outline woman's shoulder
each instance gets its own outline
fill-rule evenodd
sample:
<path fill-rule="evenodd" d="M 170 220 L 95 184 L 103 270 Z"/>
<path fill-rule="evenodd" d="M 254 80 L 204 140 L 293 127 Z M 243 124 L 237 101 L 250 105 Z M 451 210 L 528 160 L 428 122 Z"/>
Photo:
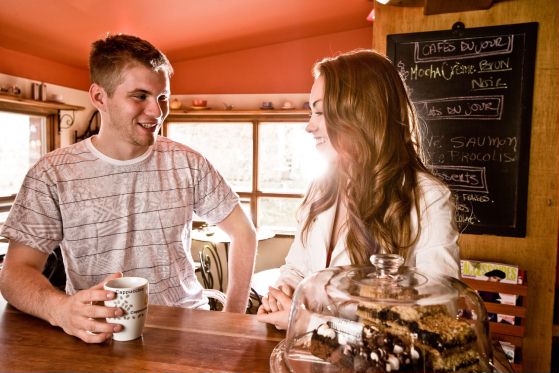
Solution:
<path fill-rule="evenodd" d="M 420 188 L 425 188 L 429 189 L 434 188 L 442 190 L 449 190 L 446 184 L 434 175 L 430 173 L 426 172 L 417 172 L 417 183 Z"/>
<path fill-rule="evenodd" d="M 447 185 L 435 176 L 429 173 L 423 172 L 417 173 L 417 185 L 419 190 L 419 194 L 427 205 L 441 199 L 447 199 L 451 197 L 451 193 Z"/>

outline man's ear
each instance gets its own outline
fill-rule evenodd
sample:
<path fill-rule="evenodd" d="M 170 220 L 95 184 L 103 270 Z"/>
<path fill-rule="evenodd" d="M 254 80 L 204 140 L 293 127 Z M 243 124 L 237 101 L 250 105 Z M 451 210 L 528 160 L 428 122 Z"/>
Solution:
<path fill-rule="evenodd" d="M 106 110 L 107 98 L 108 96 L 104 88 L 94 82 L 90 87 L 89 92 L 90 99 L 94 107 L 101 112 L 107 111 Z"/>

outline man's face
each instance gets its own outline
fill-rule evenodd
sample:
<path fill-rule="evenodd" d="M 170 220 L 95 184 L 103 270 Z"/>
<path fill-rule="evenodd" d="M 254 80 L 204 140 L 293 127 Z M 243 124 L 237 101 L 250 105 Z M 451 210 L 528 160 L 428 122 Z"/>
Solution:
<path fill-rule="evenodd" d="M 123 143 L 146 150 L 149 146 L 153 144 L 161 126 L 169 111 L 169 105 L 170 87 L 169 78 L 165 71 L 156 72 L 143 66 L 135 64 L 124 69 L 122 83 L 116 86 L 112 96 L 107 98 L 107 122 L 102 124 L 107 126 L 116 143 Z"/>

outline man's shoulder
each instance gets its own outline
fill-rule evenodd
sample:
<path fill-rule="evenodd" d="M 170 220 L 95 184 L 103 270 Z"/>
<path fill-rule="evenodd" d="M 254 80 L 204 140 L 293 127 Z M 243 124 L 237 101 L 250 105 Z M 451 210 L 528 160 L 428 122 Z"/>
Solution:
<path fill-rule="evenodd" d="M 61 166 L 72 164 L 76 164 L 84 161 L 88 161 L 92 159 L 92 155 L 88 148 L 85 145 L 85 140 L 80 142 L 56 149 L 42 156 L 36 163 L 33 168 L 36 168 L 44 170 Z"/>
<path fill-rule="evenodd" d="M 87 140 L 83 140 L 76 143 L 61 147 L 54 150 L 46 154 L 45 157 L 47 156 L 71 154 L 77 154 L 90 153 L 90 152 L 85 144 Z"/>
<path fill-rule="evenodd" d="M 180 157 L 182 156 L 190 159 L 205 160 L 205 157 L 199 152 L 192 148 L 187 145 L 180 143 L 170 139 L 160 135 L 155 143 L 154 151 L 163 156 L 167 156 Z"/>

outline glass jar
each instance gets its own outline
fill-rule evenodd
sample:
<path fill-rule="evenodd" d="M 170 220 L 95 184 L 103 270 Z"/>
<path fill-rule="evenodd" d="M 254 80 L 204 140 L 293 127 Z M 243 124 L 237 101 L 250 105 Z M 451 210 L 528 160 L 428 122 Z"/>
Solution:
<path fill-rule="evenodd" d="M 329 268 L 318 272 L 302 281 L 295 291 L 285 340 L 278 345 L 271 356 L 271 371 L 296 373 L 311 372 L 494 372 L 487 314 L 482 301 L 476 292 L 460 281 L 449 276 L 433 276 L 403 265 L 404 261 L 401 256 L 384 254 L 371 256 L 372 266 L 350 266 Z"/>

